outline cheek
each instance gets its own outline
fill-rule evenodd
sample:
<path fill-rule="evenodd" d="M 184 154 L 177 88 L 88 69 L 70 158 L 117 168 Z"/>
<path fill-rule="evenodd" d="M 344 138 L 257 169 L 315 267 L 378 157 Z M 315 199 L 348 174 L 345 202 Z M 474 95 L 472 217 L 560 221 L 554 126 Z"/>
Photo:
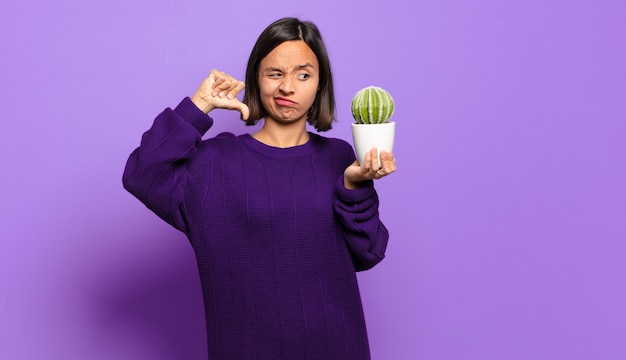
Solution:
<path fill-rule="evenodd" d="M 276 82 L 272 82 L 266 81 L 261 80 L 260 82 L 259 80 L 259 88 L 261 96 L 270 96 L 275 93 L 277 86 Z"/>
<path fill-rule="evenodd" d="M 314 84 L 312 83 L 307 85 L 306 92 L 307 96 L 309 99 L 311 104 L 314 102 L 318 92 L 318 84 L 316 83 Z"/>
<path fill-rule="evenodd" d="M 264 108 L 266 109 L 271 105 L 273 97 L 273 93 L 269 87 L 260 85 L 259 89 L 259 93 L 261 102 Z"/>

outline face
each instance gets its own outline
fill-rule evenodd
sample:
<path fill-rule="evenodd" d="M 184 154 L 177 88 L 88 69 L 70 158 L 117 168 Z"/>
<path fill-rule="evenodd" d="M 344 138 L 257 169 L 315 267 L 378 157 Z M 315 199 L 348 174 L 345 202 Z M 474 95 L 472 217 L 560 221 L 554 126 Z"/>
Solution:
<path fill-rule="evenodd" d="M 276 47 L 260 62 L 258 79 L 261 101 L 266 112 L 266 121 L 274 121 L 280 123 L 289 123 L 306 122 L 306 116 L 316 97 L 319 81 L 319 68 L 317 57 L 305 42 L 301 40 L 284 42 Z"/>

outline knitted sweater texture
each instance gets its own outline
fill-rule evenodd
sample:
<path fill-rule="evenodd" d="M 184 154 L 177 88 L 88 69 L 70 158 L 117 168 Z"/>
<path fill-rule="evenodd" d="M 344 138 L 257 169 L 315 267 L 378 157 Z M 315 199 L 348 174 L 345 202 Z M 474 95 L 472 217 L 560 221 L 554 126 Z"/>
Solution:
<path fill-rule="evenodd" d="M 276 148 L 261 143 L 248 134 L 236 136 L 228 132 L 208 139 L 201 138 L 213 125 L 213 119 L 200 111 L 187 97 L 175 109 L 166 109 L 156 118 L 152 127 L 143 135 L 140 146 L 130 155 L 123 176 L 124 187 L 161 218 L 186 234 L 195 252 L 204 298 L 209 359 L 247 359 L 270 360 L 288 359 L 351 360 L 370 359 L 366 328 L 355 272 L 371 268 L 383 259 L 389 235 L 378 214 L 378 198 L 371 180 L 355 191 L 343 187 L 343 171 L 355 158 L 352 148 L 347 142 L 310 133 L 310 140 L 305 144 L 288 148 Z"/>

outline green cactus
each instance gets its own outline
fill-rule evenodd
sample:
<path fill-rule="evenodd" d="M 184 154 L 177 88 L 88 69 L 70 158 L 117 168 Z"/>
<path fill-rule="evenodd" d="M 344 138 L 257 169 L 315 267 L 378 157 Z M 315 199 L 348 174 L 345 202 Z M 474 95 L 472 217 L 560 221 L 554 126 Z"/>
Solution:
<path fill-rule="evenodd" d="M 374 86 L 369 86 L 358 91 L 352 100 L 351 107 L 352 114 L 357 123 L 366 124 L 375 124 L 388 122 L 394 112 L 395 104 L 390 94 L 382 88 Z"/>

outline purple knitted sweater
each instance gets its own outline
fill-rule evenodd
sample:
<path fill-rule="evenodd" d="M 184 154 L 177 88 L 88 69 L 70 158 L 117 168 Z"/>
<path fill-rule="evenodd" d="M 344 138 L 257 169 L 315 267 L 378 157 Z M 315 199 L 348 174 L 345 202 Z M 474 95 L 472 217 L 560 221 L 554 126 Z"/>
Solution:
<path fill-rule="evenodd" d="M 347 142 L 310 133 L 310 139 L 306 144 L 289 148 L 271 147 L 259 142 L 248 134 L 237 136 L 226 132 L 205 140 L 201 138 L 214 122 L 186 97 L 175 109 L 167 109 L 157 116 L 152 127 L 143 135 L 141 144 L 129 157 L 123 176 L 124 187 L 160 217 L 187 235 L 195 252 L 203 292 L 210 359 L 248 359 L 271 360 L 285 359 L 358 360 L 370 358 L 366 329 L 355 271 L 369 269 L 383 259 L 389 233 L 378 217 L 378 198 L 371 180 L 361 189 L 349 190 L 343 186 L 343 171 L 355 158 L 352 148 Z"/>

